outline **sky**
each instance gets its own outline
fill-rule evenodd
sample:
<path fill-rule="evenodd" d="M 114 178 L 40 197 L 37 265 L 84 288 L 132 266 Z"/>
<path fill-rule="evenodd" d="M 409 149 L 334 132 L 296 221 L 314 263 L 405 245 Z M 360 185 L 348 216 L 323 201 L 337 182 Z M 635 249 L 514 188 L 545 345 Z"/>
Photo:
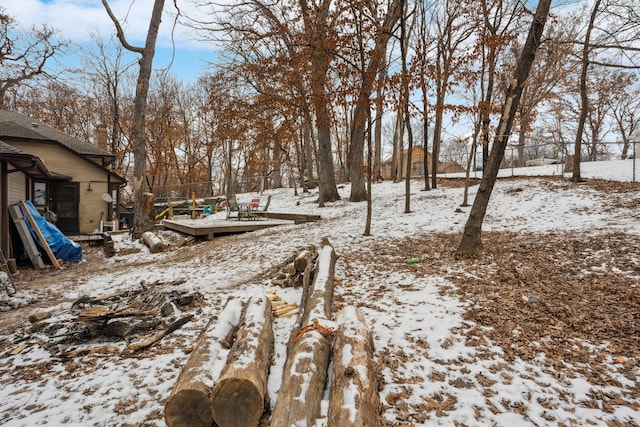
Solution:
<path fill-rule="evenodd" d="M 45 23 L 59 30 L 61 37 L 77 45 L 90 49 L 94 45 L 90 34 L 98 34 L 106 40 L 115 33 L 115 28 L 99 0 L 1 0 L 0 5 L 5 9 L 7 14 L 13 17 L 21 27 L 39 26 Z M 183 82 L 193 82 L 206 71 L 209 63 L 215 61 L 215 49 L 210 42 L 197 41 L 186 26 L 178 24 L 174 33 L 175 47 L 175 57 L 170 69 Z M 117 17 L 122 20 L 126 17 L 126 22 L 123 26 L 130 43 L 137 46 L 144 46 L 153 0 L 110 0 L 109 4 Z M 154 59 L 154 69 L 165 68 L 171 63 L 172 49 L 171 33 L 175 8 L 172 0 L 166 0 L 165 5 L 165 13 L 162 21 Z M 72 66 L 79 65 L 77 49 L 71 49 L 63 62 Z M 181 12 L 191 15 L 195 13 L 189 1 L 180 1 Z"/>
<path fill-rule="evenodd" d="M 318 213 L 323 219 L 313 223 L 284 225 L 244 234 L 224 236 L 155 254 L 126 234 L 114 235 L 117 256 L 98 260 L 100 268 L 88 271 L 82 266 L 51 273 L 48 286 L 39 281 L 18 282 L 16 296 L 8 297 L 0 290 L 0 325 L 13 325 L 10 333 L 0 327 L 0 342 L 7 343 L 6 351 L 15 349 L 21 340 L 27 347 L 17 353 L 0 357 L 0 382 L 4 399 L 0 399 L 0 425 L 11 427 L 28 427 L 36 425 L 165 426 L 162 410 L 197 338 L 210 319 L 221 315 L 226 299 L 243 301 L 273 289 L 287 303 L 300 302 L 301 288 L 273 286 L 264 274 L 310 245 L 318 245 L 325 236 L 338 254 L 334 303 L 359 306 L 374 337 L 375 356 L 383 383 L 380 393 L 386 425 L 536 427 L 551 425 L 629 425 L 640 420 L 638 397 L 631 397 L 638 377 L 638 354 L 628 354 L 629 365 L 616 364 L 612 354 L 593 380 L 565 364 L 553 371 L 546 370 L 543 356 L 505 361 L 500 348 L 492 343 L 477 347 L 470 343 L 464 331 L 475 326 L 462 317 L 468 306 L 446 290 L 454 285 L 443 271 L 424 274 L 423 267 L 441 257 L 429 247 L 419 247 L 422 264 L 408 265 L 396 246 L 431 233 L 460 233 L 469 208 L 460 213 L 463 188 L 443 187 L 424 193 L 418 180 L 412 182 L 412 213 L 403 214 L 405 184 L 385 182 L 373 186 L 372 236 L 362 236 L 367 203 L 348 203 L 349 185 L 339 188 L 342 199 L 319 209 L 316 193 L 294 195 L 292 189 L 267 190 L 273 196 L 270 211 Z M 575 185 L 559 178 L 555 165 L 503 171 L 515 175 L 554 175 L 559 179 L 540 178 L 499 180 L 494 189 L 483 226 L 486 231 L 509 231 L 543 237 L 563 233 L 587 236 L 596 246 L 584 250 L 592 257 L 606 249 L 597 245 L 598 234 L 617 233 L 640 237 L 637 207 L 640 203 L 638 186 L 618 195 L 625 201 L 612 208 L 610 196 L 590 185 Z M 140 288 L 142 284 L 165 283 L 184 278 L 185 283 L 167 285 L 168 289 L 203 293 L 204 303 L 194 320 L 133 358 L 119 354 L 127 342 L 114 340 L 116 353 L 80 356 L 66 362 L 54 355 L 58 345 L 65 348 L 55 329 L 74 325 L 71 302 L 84 295 L 96 296 Z M 271 408 L 277 400 L 290 331 L 294 317 L 274 320 L 275 349 L 268 379 Z M 582 163 L 583 177 L 627 181 L 632 179 L 632 160 Z M 52 313 L 41 332 L 31 330 L 26 317 L 38 309 Z M 614 404 L 603 407 L 590 405 L 590 396 L 620 396 L 636 405 Z M 632 265 L 639 265 L 634 249 L 622 248 L 612 255 L 620 258 L 628 252 Z M 214 375 L 227 355 L 216 352 L 211 364 Z M 224 212 L 197 220 L 206 222 L 224 221 Z M 616 379 L 618 385 L 600 381 L 605 373 Z M 312 427 L 328 427 L 326 417 L 318 419 Z M 257 194 L 238 194 L 240 202 L 249 200 Z M 88 343 L 77 348 L 100 347 L 106 343 Z M 324 397 L 322 413 L 326 415 L 329 392 Z M 478 186 L 470 187 L 470 197 L 475 196 Z M 431 419 L 415 420 L 426 412 Z M 171 242 L 167 232 L 158 235 Z M 604 267 L 594 260 L 594 269 Z"/>

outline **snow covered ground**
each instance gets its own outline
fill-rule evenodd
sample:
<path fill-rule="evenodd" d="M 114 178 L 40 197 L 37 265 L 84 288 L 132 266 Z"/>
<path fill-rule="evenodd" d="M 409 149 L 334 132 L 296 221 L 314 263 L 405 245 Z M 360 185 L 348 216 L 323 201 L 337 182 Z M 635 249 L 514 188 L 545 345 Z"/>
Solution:
<path fill-rule="evenodd" d="M 366 203 L 349 203 L 349 186 L 340 187 L 341 200 L 318 209 L 314 193 L 294 196 L 292 189 L 272 190 L 271 210 L 321 214 L 322 220 L 311 224 L 289 225 L 225 237 L 154 255 L 124 234 L 115 237 L 118 255 L 36 277 L 28 283 L 18 283 L 18 295 L 0 298 L 0 338 L 5 352 L 0 359 L 0 381 L 3 398 L 0 402 L 0 424 L 8 426 L 60 425 L 97 426 L 164 426 L 163 407 L 197 336 L 229 297 L 244 299 L 274 288 L 285 301 L 299 302 L 301 289 L 274 287 L 263 274 L 305 247 L 327 237 L 337 253 L 334 313 L 347 304 L 359 306 L 373 332 L 380 375 L 381 425 L 407 426 L 438 425 L 449 426 L 640 425 L 640 402 L 637 334 L 620 347 L 626 354 L 614 353 L 606 340 L 584 337 L 576 342 L 576 347 L 593 349 L 593 361 L 581 364 L 569 360 L 567 354 L 552 362 L 547 337 L 541 336 L 529 344 L 538 349 L 530 358 L 517 357 L 521 331 L 517 326 L 505 332 L 514 339 L 496 343 L 490 338 L 500 324 L 481 323 L 464 315 L 506 295 L 474 300 L 457 293 L 463 281 L 481 280 L 482 272 L 503 268 L 499 260 L 488 257 L 471 265 L 455 262 L 452 255 L 470 209 L 461 207 L 463 187 L 444 184 L 432 191 L 421 191 L 422 183 L 414 181 L 411 192 L 411 213 L 404 213 L 404 183 L 379 183 L 374 185 L 371 236 L 364 236 Z M 640 184 L 631 184 L 631 160 L 583 164 L 582 177 L 628 182 L 615 188 L 608 183 L 573 184 L 562 179 L 557 165 L 503 171 L 507 175 L 542 175 L 546 178 L 508 178 L 496 184 L 483 226 L 485 247 L 491 249 L 493 233 L 515 233 L 502 238 L 499 249 L 517 258 L 523 247 L 561 235 L 582 235 L 587 242 L 602 236 L 621 236 L 621 246 L 606 251 L 625 261 L 626 268 L 615 272 L 627 282 L 638 307 L 640 275 Z M 71 319 L 70 303 L 84 295 L 96 296 L 139 287 L 141 283 L 166 282 L 187 279 L 175 288 L 201 292 L 206 299 L 195 320 L 134 357 L 115 354 L 81 356 L 64 361 L 51 352 L 58 338 L 31 331 L 26 316 L 39 309 L 56 313 L 45 323 Z M 272 409 L 277 397 L 292 318 L 278 318 L 273 325 L 277 344 L 268 382 Z M 10 354 L 22 341 L 30 344 L 20 354 Z M 420 257 L 422 262 L 413 266 L 405 263 L 409 257 Z M 517 241 L 519 235 L 533 236 L 530 244 Z M 638 310 L 631 312 L 631 324 L 640 322 Z M 237 196 L 241 202 L 254 197 L 255 193 Z M 316 427 L 327 426 L 326 418 L 318 418 Z M 478 188 L 470 187 L 470 202 Z M 526 273 L 517 279 L 526 284 Z M 125 341 L 114 342 L 123 350 Z M 504 307 L 515 302 L 504 300 Z M 589 268 L 608 268 L 597 264 Z"/>

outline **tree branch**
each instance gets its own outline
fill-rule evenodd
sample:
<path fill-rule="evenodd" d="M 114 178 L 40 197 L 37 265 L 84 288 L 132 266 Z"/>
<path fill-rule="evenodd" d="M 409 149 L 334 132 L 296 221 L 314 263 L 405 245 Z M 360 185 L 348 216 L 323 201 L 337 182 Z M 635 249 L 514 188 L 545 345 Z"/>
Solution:
<path fill-rule="evenodd" d="M 589 62 L 590 64 L 602 66 L 612 68 L 625 69 L 636 70 L 640 69 L 640 65 L 627 65 L 602 62 L 590 60 Z"/>
<path fill-rule="evenodd" d="M 617 45 L 597 44 L 590 44 L 591 49 L 592 48 L 601 49 L 615 49 L 625 51 L 640 52 L 640 47 L 626 46 Z"/>
<path fill-rule="evenodd" d="M 131 45 L 127 41 L 123 30 L 118 20 L 112 11 L 107 1 L 108 0 L 101 0 L 104 7 L 107 13 L 114 24 L 117 32 L 117 36 L 124 48 L 128 50 L 136 53 L 143 54 L 144 52 L 144 48 Z"/>

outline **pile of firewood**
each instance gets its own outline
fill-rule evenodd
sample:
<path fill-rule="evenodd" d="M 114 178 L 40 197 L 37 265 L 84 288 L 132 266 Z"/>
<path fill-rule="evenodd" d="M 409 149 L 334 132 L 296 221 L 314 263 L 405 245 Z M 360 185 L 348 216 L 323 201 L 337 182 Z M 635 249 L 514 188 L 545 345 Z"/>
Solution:
<path fill-rule="evenodd" d="M 136 288 L 93 297 L 84 296 L 75 301 L 71 307 L 72 318 L 65 314 L 45 313 L 34 313 L 29 317 L 32 324 L 31 332 L 46 334 L 51 340 L 45 344 L 50 351 L 64 358 L 87 354 L 104 353 L 134 353 L 159 341 L 165 336 L 192 320 L 194 314 L 187 311 L 199 311 L 205 299 L 199 292 L 190 292 L 175 287 L 186 281 L 182 279 L 167 282 L 142 283 Z M 86 344 L 96 344 L 94 349 Z M 123 349 L 122 340 L 126 341 Z M 119 343 L 113 346 L 114 341 Z M 105 345 L 109 340 L 111 344 Z"/>
<path fill-rule="evenodd" d="M 271 284 L 282 287 L 297 287 L 302 285 L 304 272 L 308 265 L 312 267 L 312 263 L 316 261 L 317 255 L 316 250 L 314 246 L 309 246 L 308 248 L 304 249 L 298 254 L 290 259 L 279 269 L 271 280 Z"/>
<path fill-rule="evenodd" d="M 180 375 L 165 406 L 165 420 L 169 427 L 218 426 L 258 426 L 264 419 L 265 407 L 268 407 L 267 386 L 274 340 L 273 333 L 274 315 L 280 310 L 288 310 L 298 315 L 291 332 L 281 386 L 271 415 L 270 426 L 287 427 L 293 425 L 313 425 L 320 414 L 320 408 L 328 376 L 330 359 L 334 361 L 328 417 L 330 426 L 369 426 L 378 425 L 379 402 L 376 366 L 373 360 L 373 342 L 372 335 L 358 309 L 354 307 L 346 307 L 340 313 L 335 323 L 331 319 L 336 254 L 326 240 L 318 255 L 306 254 L 302 277 L 303 293 L 299 308 L 282 302 L 275 291 L 268 291 L 266 296 L 256 296 L 243 303 L 230 299 L 216 319 L 205 328 Z M 227 360 L 220 372 L 214 369 L 218 360 Z M 318 261 L 315 266 L 310 261 L 316 257 Z"/>
<path fill-rule="evenodd" d="M 297 303 L 287 303 L 286 301 L 282 300 L 275 290 L 270 290 L 265 294 L 271 303 L 272 313 L 274 317 L 289 317 L 299 313 L 299 309 Z"/>

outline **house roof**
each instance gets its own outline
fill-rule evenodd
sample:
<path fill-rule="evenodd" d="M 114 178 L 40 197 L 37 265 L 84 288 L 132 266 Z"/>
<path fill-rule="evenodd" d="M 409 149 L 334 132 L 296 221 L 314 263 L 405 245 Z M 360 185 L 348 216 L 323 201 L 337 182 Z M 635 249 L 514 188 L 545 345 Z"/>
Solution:
<path fill-rule="evenodd" d="M 64 146 L 70 150 L 85 157 L 96 159 L 102 159 L 101 163 L 107 165 L 115 160 L 115 156 L 111 153 L 81 140 L 68 135 L 29 117 L 18 113 L 6 110 L 0 110 L 0 138 L 11 138 L 46 141 L 56 142 Z"/>
<path fill-rule="evenodd" d="M 32 155 L 12 147 L 7 139 L 33 141 L 58 144 L 70 151 L 102 168 L 117 180 L 123 183 L 127 180 L 104 167 L 115 161 L 115 155 L 99 148 L 94 145 L 68 135 L 29 117 L 12 111 L 0 110 L 0 139 L 6 139 L 0 147 L 0 154 L 9 155 L 12 150 L 18 150 L 13 152 L 15 162 L 21 157 L 22 167 L 28 167 L 24 156 L 28 156 L 30 160 L 36 159 L 47 172 L 40 177 L 45 177 L 64 180 L 72 179 L 71 177 L 47 170 L 42 160 Z M 2 159 L 9 161 L 8 157 Z"/>
<path fill-rule="evenodd" d="M 49 171 L 44 164 L 39 158 L 10 145 L 5 142 L 0 140 L 0 160 L 6 161 L 27 175 L 34 178 L 54 178 L 60 180 L 69 180 L 71 177 Z"/>

